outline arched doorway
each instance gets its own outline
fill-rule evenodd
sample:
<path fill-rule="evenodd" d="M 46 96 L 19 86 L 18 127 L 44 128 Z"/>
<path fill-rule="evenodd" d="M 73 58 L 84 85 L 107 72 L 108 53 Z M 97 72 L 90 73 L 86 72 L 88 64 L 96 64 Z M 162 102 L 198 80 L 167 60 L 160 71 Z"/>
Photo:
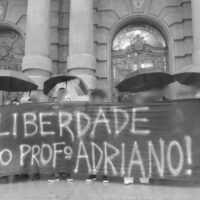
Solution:
<path fill-rule="evenodd" d="M 24 51 L 25 43 L 24 37 L 17 31 L 10 26 L 8 25 L 0 25 L 0 69 L 7 70 L 12 70 L 21 71 L 22 63 L 22 59 L 24 55 Z M 4 103 L 8 100 L 14 98 L 16 98 L 22 94 L 18 93 L 13 93 L 1 92 L 1 99 L 0 104 Z"/>
<path fill-rule="evenodd" d="M 168 49 L 166 39 L 158 28 L 145 23 L 135 23 L 126 26 L 119 31 L 116 35 L 113 41 L 112 46 L 112 68 L 113 86 L 114 86 L 124 79 L 128 74 L 137 70 L 141 68 L 156 68 L 160 69 L 164 71 L 169 71 L 168 64 L 169 59 L 168 54 Z M 125 94 L 119 93 L 114 89 L 114 98 L 118 98 L 119 101 L 123 101 L 124 97 L 125 99 L 130 98 L 130 94 Z"/>

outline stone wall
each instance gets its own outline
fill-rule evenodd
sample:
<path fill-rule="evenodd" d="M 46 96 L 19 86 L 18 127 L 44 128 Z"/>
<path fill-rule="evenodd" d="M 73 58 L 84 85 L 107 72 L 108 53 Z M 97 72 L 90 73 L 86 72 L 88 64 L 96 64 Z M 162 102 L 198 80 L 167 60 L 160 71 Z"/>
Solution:
<path fill-rule="evenodd" d="M 50 44 L 51 52 L 51 56 L 53 63 L 53 74 L 62 73 L 66 64 L 66 58 L 68 54 L 67 52 L 68 50 L 68 40 L 67 36 L 68 34 L 68 30 L 69 22 L 68 24 L 69 8 L 68 6 L 69 0 L 52 0 L 51 7 L 51 46 Z M 28 0 L 1 0 L 0 3 L 0 17 L 1 21 L 0 24 L 4 24 L 9 25 L 21 33 L 25 38 L 26 28 L 26 24 L 27 4 Z M 3 13 L 1 18 L 1 11 L 4 7 L 4 9 Z M 64 64 L 62 63 L 65 62 Z"/>
<path fill-rule="evenodd" d="M 126 19 L 131 21 L 130 19 L 134 20 L 138 16 L 145 18 L 147 22 L 151 17 L 150 24 L 154 21 L 160 26 L 165 27 L 165 35 L 169 38 L 170 60 L 170 71 L 175 72 L 177 69 L 192 63 L 192 50 L 193 52 L 192 36 L 191 4 L 190 0 L 122 0 L 94 0 L 95 24 L 94 22 L 95 30 L 95 52 L 97 59 L 97 67 L 98 87 L 105 89 L 110 93 L 112 92 L 109 86 L 111 82 L 111 77 L 110 75 L 111 71 L 110 56 L 111 46 L 106 42 L 111 42 L 114 35 L 116 30 L 121 26 L 126 23 Z"/>
<path fill-rule="evenodd" d="M 69 54 L 69 12 L 70 0 L 52 0 L 51 21 L 51 37 L 52 35 L 51 44 L 51 52 L 53 64 L 53 73 L 56 74 L 60 74 L 65 72 L 66 70 L 67 62 L 67 58 Z"/>
<path fill-rule="evenodd" d="M 52 0 L 51 5 L 51 46 L 50 44 L 51 52 L 51 56 L 53 63 L 53 74 L 56 74 L 63 73 L 66 68 L 66 62 L 68 54 L 69 38 L 68 34 L 69 30 L 69 4 L 70 0 Z M 0 23 L 9 25 L 21 33 L 25 38 L 26 26 L 27 0 L 0 0 L 0 18 L 1 22 Z M 1 18 L 1 9 L 3 13 Z"/>
<path fill-rule="evenodd" d="M 94 0 L 94 33 L 95 55 L 97 59 L 97 70 L 96 74 L 98 87 L 106 90 L 111 95 L 112 92 L 111 87 L 111 58 L 110 60 L 111 52 L 111 42 L 116 31 L 128 21 L 134 20 L 134 17 L 141 16 L 147 20 L 152 19 L 150 23 L 154 21 L 160 26 L 165 28 L 165 33 L 169 40 L 170 58 L 170 70 L 173 72 L 182 67 L 192 63 L 192 52 L 193 48 L 192 41 L 192 32 L 191 9 L 190 0 Z M 53 63 L 53 74 L 58 74 L 66 71 L 67 62 L 67 58 L 69 54 L 69 16 L 70 0 L 52 0 L 51 11 L 51 55 Z M 25 35 L 26 27 L 26 22 L 27 0 L 0 0 L 0 17 L 1 23 L 6 23 L 16 28 L 20 33 Z"/>

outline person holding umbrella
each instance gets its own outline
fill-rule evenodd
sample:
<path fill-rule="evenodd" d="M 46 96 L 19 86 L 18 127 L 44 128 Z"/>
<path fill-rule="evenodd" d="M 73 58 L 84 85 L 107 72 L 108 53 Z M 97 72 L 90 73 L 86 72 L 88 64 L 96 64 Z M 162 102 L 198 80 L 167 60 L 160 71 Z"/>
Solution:
<path fill-rule="evenodd" d="M 37 90 L 38 86 L 27 76 L 24 73 L 11 70 L 0 70 L 0 90 L 13 93 L 18 92 L 26 92 L 34 90 Z M 19 100 L 15 98 L 10 101 L 11 104 L 14 105 L 19 105 Z M 18 176 L 21 178 L 25 175 L 22 174 Z"/>
<path fill-rule="evenodd" d="M 72 100 L 70 96 L 67 91 L 66 86 L 66 82 L 62 82 L 57 84 L 53 87 L 55 87 L 55 91 L 57 98 L 56 97 L 55 102 L 59 104 L 64 104 L 62 103 L 68 102 Z M 73 180 L 72 176 L 71 178 L 71 173 L 69 172 L 58 172 L 60 173 L 55 173 L 51 175 L 53 176 L 49 179 L 48 180 L 49 183 L 53 183 L 61 180 L 67 180 L 68 182 L 72 182 Z"/>
<path fill-rule="evenodd" d="M 127 75 L 124 80 L 119 83 L 116 87 L 120 92 L 135 93 L 147 91 L 157 88 L 162 88 L 166 86 L 175 81 L 174 77 L 171 75 L 159 69 L 152 67 L 150 68 L 142 68 L 135 71 Z"/>
<path fill-rule="evenodd" d="M 59 104 L 64 104 L 62 103 L 72 101 L 71 95 L 68 93 L 66 83 L 64 82 L 60 83 L 58 83 L 55 87 L 54 95 L 56 95 L 56 97 L 55 102 Z"/>
<path fill-rule="evenodd" d="M 23 73 L 11 70 L 0 70 L 0 90 L 8 92 L 25 92 L 35 90 L 37 90 L 38 86 L 27 76 Z"/>
<path fill-rule="evenodd" d="M 11 105 L 19 105 L 20 103 L 18 99 L 15 98 L 11 100 Z"/>
<path fill-rule="evenodd" d="M 106 92 L 100 89 L 95 89 L 91 91 L 90 96 L 90 102 L 96 104 L 100 104 L 106 101 L 107 96 Z M 86 180 L 86 182 L 90 182 L 95 181 L 97 177 L 96 173 L 93 173 L 89 174 L 89 175 Z M 102 177 L 103 181 L 103 183 L 109 183 L 109 181 L 108 176 L 104 174 Z"/>
<path fill-rule="evenodd" d="M 72 96 L 69 94 L 67 86 L 68 86 L 69 82 L 76 80 L 79 80 L 72 84 L 74 88 L 76 87 L 80 94 L 86 94 L 88 93 L 88 89 L 85 83 L 79 77 L 67 75 L 57 75 L 52 77 L 51 78 L 44 82 L 44 94 L 47 95 L 51 94 L 53 90 L 53 93 L 57 95 L 56 96 L 55 102 L 59 104 L 64 104 L 62 103 L 68 102 L 73 100 Z M 70 182 L 73 181 L 70 172 L 64 172 L 60 173 L 56 173 L 51 176 L 53 177 L 49 179 L 48 182 L 52 183 L 53 182 L 65 179 Z M 65 169 L 68 171 L 69 171 L 69 169 Z"/>
<path fill-rule="evenodd" d="M 86 84 L 85 83 L 81 78 L 75 76 L 65 75 L 58 75 L 51 77 L 51 78 L 44 82 L 44 91 L 43 91 L 45 95 L 49 95 L 55 88 L 57 91 L 56 87 L 58 84 L 62 84 L 64 88 L 69 90 L 70 86 L 73 87 L 74 91 L 75 89 L 79 95 L 79 96 L 84 95 L 88 95 L 89 91 Z"/>
<path fill-rule="evenodd" d="M 12 94 L 18 92 L 26 92 L 30 91 L 37 90 L 38 86 L 27 76 L 24 73 L 11 70 L 0 70 L 0 89 L 1 91 L 12 92 Z M 10 104 L 7 101 L 6 105 Z"/>
<path fill-rule="evenodd" d="M 198 66 L 194 65 L 189 65 L 178 70 L 177 73 L 173 75 L 175 80 L 180 84 L 178 85 L 176 85 L 176 98 L 180 99 L 191 98 L 200 98 L 200 71 Z"/>
<path fill-rule="evenodd" d="M 116 87 L 120 92 L 125 92 L 134 94 L 133 100 L 133 104 L 141 106 L 145 104 L 157 102 L 166 99 L 165 94 L 165 87 L 171 83 L 174 82 L 174 77 L 167 73 L 156 69 L 154 68 L 147 68 L 145 69 L 140 69 L 128 75 L 123 81 L 119 83 Z M 133 177 L 124 177 L 124 184 L 129 185 L 127 184 L 131 184 L 135 181 Z M 147 183 L 149 182 L 149 178 L 147 177 L 143 177 L 139 179 L 141 183 Z"/>

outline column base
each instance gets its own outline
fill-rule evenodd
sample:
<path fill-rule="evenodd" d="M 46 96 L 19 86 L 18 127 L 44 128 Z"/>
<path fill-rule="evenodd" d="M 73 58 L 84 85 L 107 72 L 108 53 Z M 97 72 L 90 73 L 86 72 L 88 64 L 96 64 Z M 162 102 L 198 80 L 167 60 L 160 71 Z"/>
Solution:
<path fill-rule="evenodd" d="M 86 84 L 89 90 L 92 90 L 96 88 L 96 78 L 94 73 L 91 72 L 93 71 L 88 71 L 84 69 L 83 68 L 83 72 L 81 72 L 80 68 L 79 70 L 73 69 L 75 70 L 70 70 L 69 73 L 71 75 L 77 76 L 81 78 Z"/>
<path fill-rule="evenodd" d="M 43 90 L 43 85 L 44 81 L 45 81 L 49 78 L 52 71 L 52 64 L 51 60 L 47 57 L 41 56 L 25 56 L 23 59 L 22 68 L 23 72 L 33 80 L 38 86 L 38 90 Z"/>
<path fill-rule="evenodd" d="M 86 54 L 82 54 L 80 55 L 72 55 L 68 57 L 68 64 L 67 69 L 69 73 L 69 74 L 77 76 L 81 78 L 87 85 L 90 90 L 95 89 L 96 87 L 96 78 L 95 74 L 96 68 L 96 60 L 94 56 Z"/>
<path fill-rule="evenodd" d="M 50 58 L 43 56 L 35 55 L 37 56 L 28 55 L 23 58 L 22 69 L 24 71 L 32 69 L 37 69 L 49 72 L 50 74 L 52 71 L 52 62 Z"/>
<path fill-rule="evenodd" d="M 33 80 L 33 82 L 37 84 L 38 86 L 38 90 L 43 90 L 43 86 L 45 81 L 48 79 L 49 79 L 50 75 L 50 73 L 40 70 L 30 70 L 32 69 L 28 70 L 24 72 L 27 76 Z"/>

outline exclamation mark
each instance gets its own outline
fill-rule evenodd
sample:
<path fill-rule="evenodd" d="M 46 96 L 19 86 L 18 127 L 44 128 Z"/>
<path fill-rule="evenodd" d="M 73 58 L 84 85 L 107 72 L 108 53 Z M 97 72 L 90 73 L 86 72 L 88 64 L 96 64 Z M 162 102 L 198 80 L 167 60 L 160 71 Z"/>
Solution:
<path fill-rule="evenodd" d="M 125 173 L 125 145 L 123 142 L 121 146 L 122 148 L 122 149 L 121 153 L 122 151 L 121 156 L 121 176 L 124 177 Z"/>
<path fill-rule="evenodd" d="M 185 136 L 186 149 L 187 161 L 188 165 L 192 165 L 192 140 L 190 136 Z M 186 172 L 187 175 L 191 175 L 192 174 L 192 170 L 191 169 L 187 169 Z"/>

